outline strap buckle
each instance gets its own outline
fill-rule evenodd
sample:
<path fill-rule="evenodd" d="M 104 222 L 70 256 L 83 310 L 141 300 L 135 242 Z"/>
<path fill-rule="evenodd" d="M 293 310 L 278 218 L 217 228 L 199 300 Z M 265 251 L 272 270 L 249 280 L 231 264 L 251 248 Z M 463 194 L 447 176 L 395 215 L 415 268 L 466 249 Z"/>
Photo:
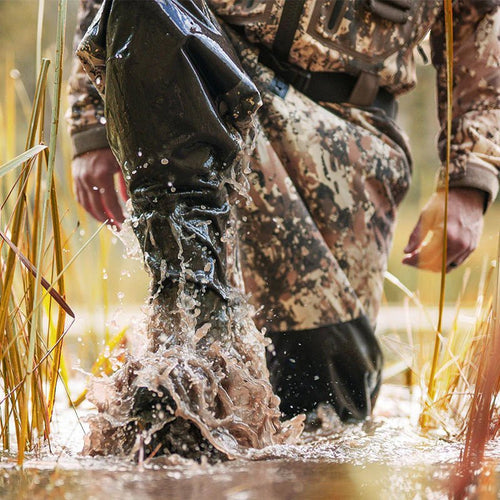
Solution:
<path fill-rule="evenodd" d="M 303 93 L 306 93 L 310 83 L 312 74 L 311 72 L 304 70 L 300 68 L 294 68 L 291 72 L 292 77 L 290 79 L 290 84 L 294 87 L 299 91 Z"/>
<path fill-rule="evenodd" d="M 266 48 L 261 46 L 259 54 L 259 61 L 273 70 L 275 74 L 286 82 L 294 87 L 300 92 L 305 93 L 307 90 L 311 81 L 312 73 L 285 61 L 279 60 L 278 57 Z"/>

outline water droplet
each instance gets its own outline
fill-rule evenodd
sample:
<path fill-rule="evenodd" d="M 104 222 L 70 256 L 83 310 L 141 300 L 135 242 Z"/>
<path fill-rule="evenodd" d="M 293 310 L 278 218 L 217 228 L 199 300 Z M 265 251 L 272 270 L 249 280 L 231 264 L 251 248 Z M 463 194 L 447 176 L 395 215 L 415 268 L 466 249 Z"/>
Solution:
<path fill-rule="evenodd" d="M 143 155 L 143 153 L 141 149 L 139 149 L 137 153 L 138 157 L 142 157 Z"/>
<path fill-rule="evenodd" d="M 162 160 L 161 158 L 161 164 L 166 165 L 170 162 L 169 161 L 167 158 L 163 158 Z"/>

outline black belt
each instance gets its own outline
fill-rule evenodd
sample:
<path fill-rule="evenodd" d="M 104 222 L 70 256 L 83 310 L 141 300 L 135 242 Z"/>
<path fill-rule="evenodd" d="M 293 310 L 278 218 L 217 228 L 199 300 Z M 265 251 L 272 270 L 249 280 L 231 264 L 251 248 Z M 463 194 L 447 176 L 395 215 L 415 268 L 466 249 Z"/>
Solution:
<path fill-rule="evenodd" d="M 375 107 L 381 109 L 390 117 L 394 119 L 397 114 L 397 102 L 393 95 L 383 87 L 377 85 L 378 77 L 364 72 L 358 77 L 340 72 L 309 72 L 287 62 L 278 60 L 270 50 L 263 46 L 259 46 L 259 62 L 273 70 L 277 77 L 295 88 L 316 102 L 337 103 L 347 103 L 363 107 Z M 274 87 L 282 90 L 282 86 L 275 83 Z"/>

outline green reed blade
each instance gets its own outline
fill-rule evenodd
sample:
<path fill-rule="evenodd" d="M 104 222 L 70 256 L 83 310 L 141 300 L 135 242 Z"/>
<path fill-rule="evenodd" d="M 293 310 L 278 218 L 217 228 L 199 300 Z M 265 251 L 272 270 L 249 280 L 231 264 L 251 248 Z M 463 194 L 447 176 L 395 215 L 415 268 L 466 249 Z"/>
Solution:
<path fill-rule="evenodd" d="M 47 148 L 47 145 L 40 144 L 33 147 L 14 158 L 6 163 L 0 167 L 0 177 L 17 168 L 25 164 L 36 156 L 41 152 Z"/>

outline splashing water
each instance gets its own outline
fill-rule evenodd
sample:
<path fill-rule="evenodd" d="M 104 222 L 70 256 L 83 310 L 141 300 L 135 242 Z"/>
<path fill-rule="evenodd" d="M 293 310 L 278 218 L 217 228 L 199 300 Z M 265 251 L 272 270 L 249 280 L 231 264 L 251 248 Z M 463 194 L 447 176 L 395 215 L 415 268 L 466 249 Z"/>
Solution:
<path fill-rule="evenodd" d="M 92 380 L 87 398 L 99 409 L 97 415 L 89 417 L 90 429 L 86 439 L 84 452 L 91 455 L 125 454 L 140 458 L 173 453 L 199 459 L 204 456 L 214 459 L 248 456 L 250 449 L 295 442 L 302 429 L 302 415 L 286 423 L 280 422 L 279 401 L 272 391 L 265 361 L 265 348 L 268 342 L 252 321 L 253 310 L 241 290 L 241 279 L 237 265 L 237 236 L 232 214 L 221 240 L 228 248 L 227 265 L 232 283 L 225 301 L 208 286 L 200 287 L 192 281 L 193 271 L 190 267 L 189 257 L 185 257 L 183 237 L 178 236 L 178 259 L 181 271 L 175 287 L 167 287 L 168 264 L 163 258 L 152 274 L 156 278 L 152 284 L 145 328 L 123 367 L 110 378 Z M 229 170 L 227 181 L 241 201 L 245 199 L 247 187 L 241 164 L 248 161 L 247 153 L 242 152 Z M 120 237 L 128 246 L 128 255 L 132 257 L 139 255 L 137 241 L 130 237 L 131 231 L 144 226 L 144 218 L 141 214 L 126 223 Z M 209 259 L 204 269 L 209 273 L 211 265 Z M 252 144 L 246 144 L 241 151 L 248 151 Z"/>

